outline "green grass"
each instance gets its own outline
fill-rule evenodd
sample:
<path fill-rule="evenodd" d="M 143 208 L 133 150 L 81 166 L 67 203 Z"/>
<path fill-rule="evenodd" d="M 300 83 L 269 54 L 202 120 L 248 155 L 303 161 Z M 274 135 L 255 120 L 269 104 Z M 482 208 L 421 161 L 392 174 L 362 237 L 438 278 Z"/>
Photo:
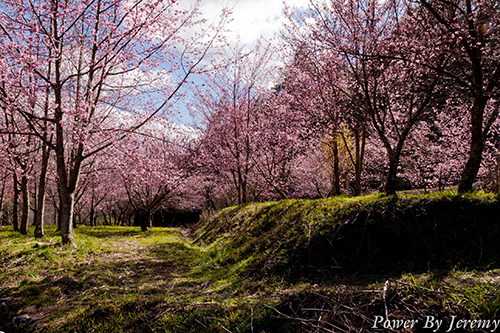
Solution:
<path fill-rule="evenodd" d="M 499 205 L 497 196 L 481 193 L 466 195 L 447 192 L 438 194 L 419 195 L 401 194 L 396 198 L 377 194 L 356 198 L 340 197 L 321 200 L 289 200 L 229 207 L 191 229 L 154 228 L 144 233 L 137 227 L 79 227 L 74 231 L 77 248 L 61 246 L 59 233 L 52 227 L 46 228 L 46 238 L 41 241 L 12 232 L 9 227 L 0 227 L 0 298 L 6 298 L 14 317 L 26 312 L 37 320 L 38 326 L 1 327 L 6 315 L 0 313 L 0 327 L 9 332 L 41 331 L 48 332 L 294 332 L 314 324 L 330 330 L 335 325 L 349 331 L 349 325 L 370 325 L 369 319 L 384 313 L 386 306 L 393 317 L 436 315 L 449 319 L 452 314 L 474 318 L 498 318 L 500 306 L 497 231 Z M 351 309 L 342 323 L 335 311 Z M 308 310 L 322 308 L 323 312 Z"/>
<path fill-rule="evenodd" d="M 79 227 L 75 233 L 76 248 L 61 246 L 55 228 L 46 228 L 46 238 L 41 242 L 14 233 L 5 228 L 0 229 L 0 261 L 3 269 L 0 273 L 0 297 L 14 297 L 18 299 L 12 304 L 19 316 L 25 308 L 36 306 L 43 323 L 40 330 L 51 332 L 90 330 L 101 332 L 135 332 L 150 329 L 171 332 L 188 332 L 193 323 L 192 332 L 196 331 L 197 317 L 201 318 L 204 325 L 222 325 L 219 321 L 231 320 L 240 316 L 240 310 L 245 314 L 246 304 L 259 301 L 242 289 L 239 278 L 234 272 L 238 265 L 219 267 L 213 265 L 213 255 L 206 248 L 192 244 L 179 230 L 156 228 L 144 233 L 135 228 L 108 227 Z M 202 319 L 215 316 L 220 317 L 217 321 Z"/>

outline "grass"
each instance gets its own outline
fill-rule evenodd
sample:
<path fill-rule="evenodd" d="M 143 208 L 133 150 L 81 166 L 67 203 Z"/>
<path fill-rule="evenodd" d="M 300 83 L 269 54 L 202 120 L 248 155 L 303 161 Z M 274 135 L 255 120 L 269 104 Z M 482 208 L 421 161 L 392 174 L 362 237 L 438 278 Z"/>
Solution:
<path fill-rule="evenodd" d="M 500 301 L 497 232 L 499 204 L 496 196 L 482 193 L 460 196 L 452 192 L 424 195 L 399 195 L 398 199 L 377 194 L 358 198 L 339 197 L 322 200 L 293 200 L 245 205 L 227 208 L 189 230 L 157 227 L 143 233 L 136 227 L 78 227 L 75 232 L 76 248 L 61 246 L 58 231 L 48 226 L 43 242 L 12 232 L 9 227 L 0 227 L 0 296 L 3 300 L 0 310 L 8 308 L 12 314 L 0 311 L 0 330 L 12 332 L 279 332 L 312 331 L 312 325 L 322 332 L 338 327 L 347 330 L 370 326 L 375 315 L 384 315 L 386 308 L 392 318 L 423 318 L 431 314 L 448 320 L 453 314 L 463 318 L 499 318 Z M 21 323 L 23 313 L 33 318 Z M 4 327 L 13 317 L 17 324 Z"/>
<path fill-rule="evenodd" d="M 2 267 L 0 275 L 0 298 L 15 298 L 11 305 L 20 316 L 25 308 L 35 307 L 41 330 L 51 332 L 91 330 L 99 332 L 144 331 L 190 332 L 210 324 L 213 320 L 204 319 L 203 313 L 229 320 L 238 317 L 242 304 L 257 302 L 258 298 L 248 297 L 239 284 L 240 280 L 234 272 L 238 265 L 219 267 L 213 266 L 211 254 L 206 248 L 192 244 L 179 230 L 156 228 L 144 233 L 133 227 L 79 227 L 74 235 L 78 249 L 61 246 L 55 229 L 50 227 L 45 230 L 47 235 L 42 243 L 3 228 L 0 232 L 0 260 Z M 197 324 L 198 317 L 203 319 L 201 324 Z M 18 331 L 24 331 L 28 327 L 22 327 Z"/>

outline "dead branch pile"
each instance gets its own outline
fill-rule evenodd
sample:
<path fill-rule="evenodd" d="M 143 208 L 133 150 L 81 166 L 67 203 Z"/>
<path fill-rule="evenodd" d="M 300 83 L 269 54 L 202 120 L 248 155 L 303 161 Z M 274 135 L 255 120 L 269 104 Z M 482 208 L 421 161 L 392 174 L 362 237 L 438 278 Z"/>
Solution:
<path fill-rule="evenodd" d="M 375 290 L 360 290 L 353 292 L 344 292 L 333 295 L 308 291 L 292 297 L 276 307 L 265 306 L 273 311 L 273 318 L 282 322 L 292 330 L 284 330 L 290 332 L 313 332 L 317 333 L 348 332 L 446 332 L 452 323 L 456 323 L 458 319 L 463 320 L 475 319 L 473 314 L 465 308 L 453 301 L 446 292 L 412 288 L 400 282 L 388 280 L 383 289 Z M 486 329 L 467 330 L 453 329 L 452 332 L 490 332 L 492 328 Z M 441 325 L 438 330 L 436 320 L 441 320 Z"/>

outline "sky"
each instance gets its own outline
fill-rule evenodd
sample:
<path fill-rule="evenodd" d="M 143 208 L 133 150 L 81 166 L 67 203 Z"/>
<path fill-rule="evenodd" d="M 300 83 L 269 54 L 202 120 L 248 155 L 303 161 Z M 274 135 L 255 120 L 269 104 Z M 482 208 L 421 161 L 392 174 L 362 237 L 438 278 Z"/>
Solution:
<path fill-rule="evenodd" d="M 203 0 L 201 10 L 207 18 L 216 16 L 224 5 L 232 9 L 232 21 L 225 27 L 230 31 L 227 35 L 229 43 L 236 43 L 238 34 L 242 43 L 248 45 L 252 45 L 262 36 L 267 38 L 271 38 L 280 30 L 285 19 L 283 16 L 284 5 L 283 0 Z M 309 4 L 309 0 L 285 0 L 287 6 L 292 7 L 304 7 Z"/>
<path fill-rule="evenodd" d="M 216 19 L 220 14 L 223 7 L 230 8 L 232 13 L 230 17 L 231 21 L 225 25 L 226 33 L 226 40 L 231 46 L 235 46 L 238 42 L 240 46 L 244 46 L 248 49 L 252 49 L 259 38 L 263 37 L 269 39 L 275 38 L 282 28 L 286 19 L 283 15 L 283 11 L 285 7 L 283 0 L 202 0 L 200 10 L 204 18 L 210 21 Z M 194 121 L 189 115 L 186 107 L 179 105 L 181 117 L 177 117 L 176 122 L 183 124 L 189 124 Z M 288 7 L 305 7 L 309 5 L 309 0 L 285 0 Z"/>

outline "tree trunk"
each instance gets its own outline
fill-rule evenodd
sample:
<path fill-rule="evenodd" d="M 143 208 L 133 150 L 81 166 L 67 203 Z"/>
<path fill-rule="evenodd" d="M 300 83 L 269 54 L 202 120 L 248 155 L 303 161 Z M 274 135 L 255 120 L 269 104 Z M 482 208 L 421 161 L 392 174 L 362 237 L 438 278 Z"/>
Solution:
<path fill-rule="evenodd" d="M 19 192 L 18 181 L 16 173 L 14 173 L 14 179 L 13 184 L 14 188 L 13 209 L 13 221 L 12 219 L 13 227 L 14 231 L 19 231 L 18 209 L 19 203 Z"/>
<path fill-rule="evenodd" d="M 74 211 L 73 216 L 73 229 L 76 229 L 78 226 L 78 224 L 81 224 L 81 216 L 79 212 Z"/>
<path fill-rule="evenodd" d="M 4 206 L 4 202 L 5 186 L 5 182 L 2 183 L 2 188 L 0 196 L 0 225 L 3 225 L 5 221 Z"/>
<path fill-rule="evenodd" d="M 62 57 L 56 57 L 54 64 L 55 85 L 53 86 L 55 107 L 54 113 L 55 135 L 55 148 L 56 166 L 58 178 L 58 189 L 60 200 L 60 210 L 59 219 L 61 230 L 61 238 L 63 244 L 70 244 L 75 246 L 75 242 L 73 236 L 73 219 L 75 195 L 80 170 L 78 163 L 82 161 L 77 159 L 81 156 L 81 151 L 74 150 L 70 162 L 67 164 L 65 153 L 66 146 L 65 141 L 65 135 L 62 123 L 64 113 L 62 107 L 63 102 L 62 93 L 63 84 L 61 79 L 62 61 Z M 61 41 L 58 36 L 54 40 L 54 47 L 60 55 L 62 53 Z M 58 31 L 58 24 L 57 20 L 53 20 L 53 31 Z M 78 144 L 79 149 L 83 144 Z"/>
<path fill-rule="evenodd" d="M 75 245 L 73 234 L 73 227 L 74 205 L 74 193 L 68 193 L 65 195 L 61 195 L 60 212 L 61 234 L 62 244 L 68 244 Z"/>
<path fill-rule="evenodd" d="M 24 171 L 21 180 L 21 191 L 23 200 L 21 220 L 20 227 L 20 233 L 24 235 L 27 235 L 27 228 L 29 220 L 30 212 L 30 201 L 27 176 L 25 172 Z"/>
<path fill-rule="evenodd" d="M 74 227 L 73 220 L 74 216 L 75 196 L 78 184 L 80 174 L 83 151 L 83 145 L 79 144 L 75 150 L 73 158 L 68 164 L 70 165 L 69 172 L 67 170 L 67 165 L 65 160 L 63 134 L 62 128 L 60 124 L 56 124 L 56 164 L 58 176 L 58 188 L 60 200 L 60 219 L 62 244 L 68 244 L 75 245 L 73 234 Z"/>
<path fill-rule="evenodd" d="M 60 231 L 61 231 L 61 226 L 62 222 L 61 218 L 62 214 L 61 200 L 61 196 L 59 194 L 59 205 L 57 207 L 57 230 Z"/>
<path fill-rule="evenodd" d="M 94 215 L 95 217 L 95 210 L 92 204 L 89 217 L 90 222 L 90 226 L 92 227 L 95 226 Z"/>
<path fill-rule="evenodd" d="M 357 155 L 357 157 L 355 167 L 355 178 L 354 195 L 356 196 L 360 196 L 361 194 L 361 184 L 362 162 L 359 158 Z"/>
<path fill-rule="evenodd" d="M 35 225 L 35 221 L 37 220 L 37 215 L 38 199 L 37 201 L 38 195 L 37 189 L 38 187 L 36 183 L 35 185 L 35 191 L 33 194 L 33 208 L 31 208 L 31 210 L 33 213 L 33 225 Z"/>
<path fill-rule="evenodd" d="M 397 168 L 399 163 L 399 154 L 392 154 L 390 155 L 389 156 L 389 169 L 387 175 L 384 191 L 387 195 L 396 195 L 397 172 Z"/>
<path fill-rule="evenodd" d="M 123 210 L 120 206 L 118 216 L 118 221 L 117 225 L 124 226 L 125 226 L 124 215 L 125 213 L 124 208 Z"/>
<path fill-rule="evenodd" d="M 90 222 L 89 222 L 91 227 L 95 226 L 94 221 L 95 212 L 94 201 L 95 201 L 94 188 L 92 190 L 91 202 L 91 206 L 90 209 L 89 218 Z"/>
<path fill-rule="evenodd" d="M 36 212 L 35 223 L 35 238 L 44 238 L 44 226 L 45 212 L 46 190 L 46 182 L 47 176 L 48 164 L 50 153 L 48 146 L 44 145 L 42 153 L 42 165 L 40 177 L 39 182 L 38 196 Z"/>
<path fill-rule="evenodd" d="M 358 128 L 355 132 L 355 146 L 356 144 L 355 152 L 356 156 L 355 157 L 355 187 L 354 192 L 355 196 L 361 196 L 361 179 L 363 167 L 364 159 L 365 147 L 366 139 L 365 130 L 360 134 Z"/>
<path fill-rule="evenodd" d="M 333 156 L 334 162 L 333 160 L 334 166 L 333 164 L 334 170 L 333 169 L 334 177 L 334 182 L 333 187 L 334 191 L 333 195 L 339 195 L 341 194 L 340 181 L 340 169 L 339 165 L 338 146 L 336 138 L 332 143 L 332 150 Z"/>
<path fill-rule="evenodd" d="M 484 110 L 486 105 L 487 99 L 479 95 L 474 101 L 474 105 L 471 109 L 471 139 L 469 156 L 467 162 L 461 175 L 461 179 L 458 188 L 459 193 L 463 193 L 472 191 L 474 181 L 480 168 L 484 146 L 483 127 Z"/>
<path fill-rule="evenodd" d="M 60 230 L 59 217 L 59 208 L 57 204 L 54 199 L 53 206 L 54 211 L 53 220 L 53 224 L 57 226 L 58 226 L 58 231 Z"/>
<path fill-rule="evenodd" d="M 354 195 L 356 196 L 360 196 L 361 194 L 362 189 L 361 188 L 361 181 L 362 167 L 361 163 L 357 162 L 355 166 L 355 180 Z"/>
<path fill-rule="evenodd" d="M 138 211 L 135 216 L 135 225 L 140 225 L 141 229 L 141 231 L 147 231 L 149 227 L 150 228 L 152 227 L 151 222 L 151 214 L 150 210 L 146 210 L 142 211 Z"/>
<path fill-rule="evenodd" d="M 247 195 L 247 186 L 246 176 L 243 180 L 242 178 L 241 189 L 242 196 L 241 199 L 241 203 L 246 203 L 248 202 Z"/>
<path fill-rule="evenodd" d="M 458 192 L 461 193 L 471 192 L 473 189 L 473 184 L 479 170 L 482 160 L 483 142 L 471 142 L 471 148 L 468 160 L 461 175 L 461 179 L 458 188 Z"/>

